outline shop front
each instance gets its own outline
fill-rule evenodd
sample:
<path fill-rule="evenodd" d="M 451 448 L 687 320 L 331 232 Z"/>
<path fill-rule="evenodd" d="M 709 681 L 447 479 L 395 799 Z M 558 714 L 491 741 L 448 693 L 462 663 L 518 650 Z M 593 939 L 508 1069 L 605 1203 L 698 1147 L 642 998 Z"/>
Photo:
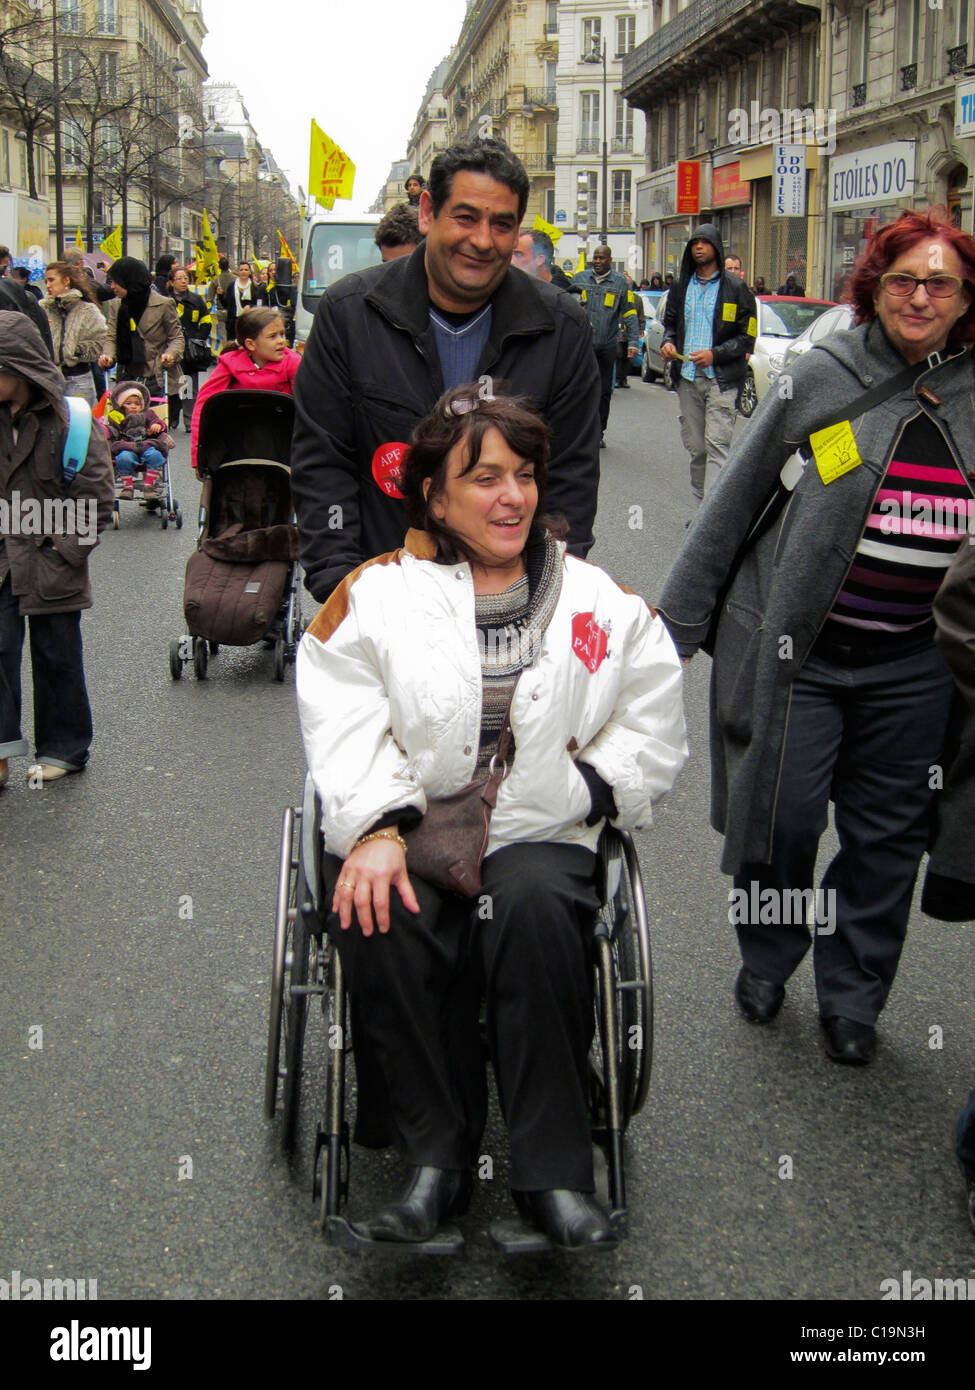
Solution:
<path fill-rule="evenodd" d="M 903 208 L 910 207 L 915 201 L 916 145 L 913 140 L 900 140 L 883 145 L 836 155 L 829 160 L 828 209 L 829 271 L 827 289 L 830 299 L 841 300 L 848 291 L 854 267 L 872 235 L 886 223 L 895 220 Z"/>
<path fill-rule="evenodd" d="M 727 255 L 736 254 L 741 260 L 745 279 L 750 284 L 752 280 L 750 258 L 750 235 L 752 190 L 751 183 L 741 179 L 739 158 L 719 164 L 716 158 L 712 174 L 712 192 L 711 197 L 712 219 L 718 230 Z"/>
<path fill-rule="evenodd" d="M 677 168 L 673 167 L 639 181 L 637 185 L 637 199 L 638 219 L 643 241 L 644 273 L 649 279 L 655 270 L 665 276 L 670 273 L 677 277 L 684 249 L 692 228 L 691 219 L 686 215 L 677 215 Z"/>

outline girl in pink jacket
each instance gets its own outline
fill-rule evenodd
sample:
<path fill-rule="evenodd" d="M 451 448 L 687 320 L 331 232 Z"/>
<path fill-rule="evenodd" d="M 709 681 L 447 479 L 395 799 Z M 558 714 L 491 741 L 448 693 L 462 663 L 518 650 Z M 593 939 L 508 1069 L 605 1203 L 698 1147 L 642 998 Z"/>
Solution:
<path fill-rule="evenodd" d="M 197 447 L 200 412 L 205 401 L 216 392 L 228 389 L 279 391 L 292 396 L 294 378 L 301 361 L 300 355 L 287 347 L 284 321 L 277 311 L 264 306 L 244 311 L 237 319 L 236 332 L 238 347 L 222 353 L 213 372 L 198 392 L 192 418 L 191 443 L 191 462 L 195 470 L 197 463 Z"/>

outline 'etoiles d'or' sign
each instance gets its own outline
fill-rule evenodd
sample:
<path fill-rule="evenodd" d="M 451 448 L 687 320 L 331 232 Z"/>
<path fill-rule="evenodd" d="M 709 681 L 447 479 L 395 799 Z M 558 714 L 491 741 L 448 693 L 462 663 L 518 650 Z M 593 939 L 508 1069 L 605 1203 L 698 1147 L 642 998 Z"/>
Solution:
<path fill-rule="evenodd" d="M 829 162 L 828 208 L 869 207 L 911 198 L 914 192 L 915 146 L 914 141 L 897 141 L 848 154 L 832 157 Z"/>

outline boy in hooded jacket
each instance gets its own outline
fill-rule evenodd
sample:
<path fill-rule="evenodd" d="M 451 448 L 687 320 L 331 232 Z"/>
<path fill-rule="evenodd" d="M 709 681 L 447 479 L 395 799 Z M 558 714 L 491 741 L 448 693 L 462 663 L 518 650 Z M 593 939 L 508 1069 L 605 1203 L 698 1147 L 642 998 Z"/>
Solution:
<path fill-rule="evenodd" d="M 114 492 L 108 444 L 101 430 L 92 428 L 84 461 L 73 477 L 65 478 L 64 451 L 69 425 L 63 380 L 36 328 L 20 316 L 0 313 L 0 787 L 9 780 L 9 758 L 27 754 L 29 746 L 21 731 L 21 660 L 26 618 L 30 624 L 36 758 L 26 774 L 34 787 L 82 769 L 88 760 L 93 727 L 83 668 L 80 611 L 92 604 L 87 565 L 99 532 L 111 521 Z"/>

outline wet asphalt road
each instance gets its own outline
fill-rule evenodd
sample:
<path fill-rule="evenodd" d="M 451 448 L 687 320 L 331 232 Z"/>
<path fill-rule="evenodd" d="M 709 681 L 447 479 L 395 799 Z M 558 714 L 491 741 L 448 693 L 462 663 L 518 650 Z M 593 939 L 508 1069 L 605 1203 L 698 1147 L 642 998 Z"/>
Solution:
<path fill-rule="evenodd" d="M 468 1248 L 462 1260 L 364 1259 L 324 1247 L 310 1195 L 311 1137 L 322 1090 L 310 1063 L 298 1160 L 289 1166 L 261 1109 L 280 812 L 298 794 L 304 774 L 291 677 L 277 685 L 267 650 L 221 650 L 206 682 L 168 676 L 167 643 L 181 632 L 182 570 L 194 544 L 197 490 L 190 478 L 187 436 L 179 434 L 173 469 L 186 526 L 165 532 L 133 505 L 92 557 L 96 606 L 83 620 L 96 738 L 88 771 L 38 792 L 16 779 L 0 798 L 2 974 L 0 1020 L 0 1276 L 97 1278 L 100 1299 L 415 1299 L 878 1299 L 886 1277 L 973 1278 L 975 1252 L 950 1139 L 954 1117 L 975 1079 L 972 928 L 939 924 L 916 913 L 871 1068 L 837 1068 L 822 1053 L 809 961 L 798 970 L 777 1024 L 761 1031 L 740 1019 L 731 996 L 738 961 L 715 834 L 707 827 L 706 701 L 709 661 L 697 658 L 686 674 L 692 760 L 648 832 L 638 836 L 653 935 L 657 1012 L 654 1070 L 648 1105 L 628 1134 L 629 1236 L 614 1254 L 505 1260 L 486 1244 L 487 1224 L 507 1211 L 504 1131 L 495 1113 L 484 1145 L 495 1165 L 463 1223 Z M 679 442 L 675 396 L 637 381 L 613 400 L 594 558 L 653 600 L 677 550 L 690 512 L 686 457 Z M 351 1213 L 363 1213 L 396 1185 L 400 1171 L 393 1157 L 355 1152 Z M 322 1046 L 321 1028 L 311 1028 L 308 1056 Z"/>

